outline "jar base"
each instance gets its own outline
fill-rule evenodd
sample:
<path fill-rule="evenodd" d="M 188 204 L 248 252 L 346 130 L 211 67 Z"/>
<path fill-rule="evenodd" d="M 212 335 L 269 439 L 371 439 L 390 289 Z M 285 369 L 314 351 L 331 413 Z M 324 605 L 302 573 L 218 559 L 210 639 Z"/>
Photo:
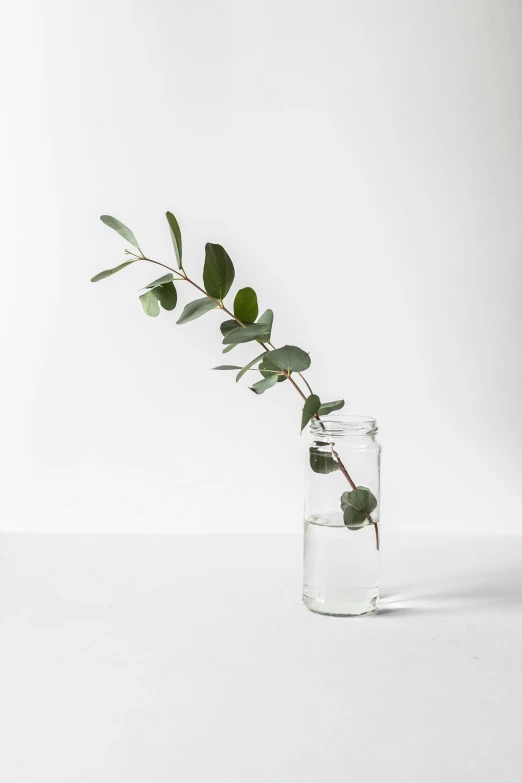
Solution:
<path fill-rule="evenodd" d="M 378 603 L 378 594 L 369 599 L 354 601 L 338 602 L 326 601 L 320 598 L 303 595 L 302 599 L 304 604 L 311 612 L 328 616 L 347 617 L 362 616 L 371 614 L 377 609 Z"/>

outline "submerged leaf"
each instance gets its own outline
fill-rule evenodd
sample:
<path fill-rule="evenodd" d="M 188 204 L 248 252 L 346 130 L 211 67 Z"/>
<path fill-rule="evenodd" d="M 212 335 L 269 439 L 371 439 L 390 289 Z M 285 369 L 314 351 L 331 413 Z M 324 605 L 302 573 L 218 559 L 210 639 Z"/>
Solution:
<path fill-rule="evenodd" d="M 377 500 L 371 491 L 367 487 L 359 486 L 354 490 L 344 492 L 341 497 L 341 508 L 343 512 L 344 524 L 351 529 L 358 529 L 369 523 L 368 517 L 377 506 Z"/>
<path fill-rule="evenodd" d="M 222 246 L 218 244 L 207 243 L 205 247 L 205 259 L 203 275 L 204 285 L 206 292 L 217 300 L 222 301 L 230 289 L 234 279 L 235 275 L 234 267 L 230 258 Z"/>
<path fill-rule="evenodd" d="M 91 280 L 91 282 L 96 282 L 111 276 L 134 262 L 134 260 L 130 260 L 132 261 L 127 261 L 111 269 L 103 271 L 94 276 Z"/>
<path fill-rule="evenodd" d="M 178 319 L 177 324 L 183 324 L 198 318 L 217 307 L 216 303 L 212 299 L 205 297 L 193 301 L 186 305 L 180 318 Z"/>
<path fill-rule="evenodd" d="M 100 219 L 101 219 L 103 223 L 113 229 L 129 242 L 140 251 L 138 243 L 132 231 L 126 226 L 114 217 L 107 215 L 102 215 Z"/>
<path fill-rule="evenodd" d="M 319 409 L 320 405 L 320 400 L 318 396 L 312 393 L 305 401 L 303 408 L 301 426 L 301 431 L 305 428 L 310 421 L 312 417 L 316 414 Z"/>
<path fill-rule="evenodd" d="M 175 217 L 171 212 L 167 211 L 166 216 L 168 222 L 179 270 L 182 269 L 182 240 L 179 225 Z"/>
<path fill-rule="evenodd" d="M 352 530 L 357 530 L 368 524 L 367 515 L 349 505 L 344 507 L 343 515 L 343 519 L 345 526 Z"/>
<path fill-rule="evenodd" d="M 328 474 L 340 469 L 337 462 L 329 451 L 324 451 L 316 447 L 310 447 L 310 466 L 313 471 L 320 474 Z"/>
<path fill-rule="evenodd" d="M 256 319 L 259 312 L 257 296 L 254 290 L 249 287 L 245 287 L 237 292 L 234 301 L 234 316 L 244 323 L 253 323 Z"/>

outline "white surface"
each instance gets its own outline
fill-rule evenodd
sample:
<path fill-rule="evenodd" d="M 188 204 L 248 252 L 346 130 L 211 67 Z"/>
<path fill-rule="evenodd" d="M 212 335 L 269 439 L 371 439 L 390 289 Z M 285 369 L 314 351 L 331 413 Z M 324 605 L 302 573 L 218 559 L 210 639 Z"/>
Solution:
<path fill-rule="evenodd" d="M 261 305 L 275 310 L 274 342 L 298 344 L 312 353 L 312 384 L 325 399 L 346 398 L 348 410 L 378 417 L 384 451 L 384 517 L 389 530 L 519 531 L 519 520 L 510 512 L 521 506 L 522 378 L 521 238 L 522 180 L 522 4 L 517 0 L 397 0 L 393 2 L 290 0 L 94 0 L 3 3 L 0 36 L 3 123 L 0 130 L 3 296 L 0 319 L 5 380 L 0 384 L 2 497 L 0 524 L 4 530 L 69 531 L 299 531 L 302 492 L 298 434 L 300 400 L 284 385 L 259 398 L 210 368 L 222 361 L 216 314 L 184 327 L 174 327 L 176 313 L 149 320 L 141 313 L 137 289 L 157 276 L 156 271 L 134 268 L 92 287 L 90 276 L 122 260 L 124 243 L 97 220 L 101 213 L 112 213 L 131 226 L 149 254 L 174 260 L 163 212 L 174 210 L 182 225 L 188 270 L 201 274 L 204 241 L 222 242 L 237 265 L 237 285 L 257 288 Z M 194 508 L 194 497 L 212 498 L 213 512 Z M 253 356 L 246 347 L 232 355 Z"/>
<path fill-rule="evenodd" d="M 227 781 L 231 783 L 384 781 L 403 783 L 511 783 L 518 778 L 520 751 L 522 538 L 384 536 L 383 598 L 379 614 L 354 620 L 311 615 L 299 601 L 301 542 L 298 536 L 40 537 L 18 535 L 0 538 L 0 779 L 6 783 L 144 783 Z"/>

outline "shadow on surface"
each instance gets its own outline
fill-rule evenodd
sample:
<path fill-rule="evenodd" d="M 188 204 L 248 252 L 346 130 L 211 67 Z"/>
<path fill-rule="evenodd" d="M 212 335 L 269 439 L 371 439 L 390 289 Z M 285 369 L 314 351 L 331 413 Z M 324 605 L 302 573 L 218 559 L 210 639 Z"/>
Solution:
<path fill-rule="evenodd" d="M 384 591 L 381 597 L 377 615 L 421 614 L 434 612 L 445 613 L 501 608 L 505 609 L 522 608 L 522 565 L 520 569 L 486 573 L 482 572 L 471 576 L 463 583 L 461 574 L 457 577 L 448 577 L 440 586 L 431 582 L 431 590 L 427 590 L 428 584 L 410 584 Z"/>

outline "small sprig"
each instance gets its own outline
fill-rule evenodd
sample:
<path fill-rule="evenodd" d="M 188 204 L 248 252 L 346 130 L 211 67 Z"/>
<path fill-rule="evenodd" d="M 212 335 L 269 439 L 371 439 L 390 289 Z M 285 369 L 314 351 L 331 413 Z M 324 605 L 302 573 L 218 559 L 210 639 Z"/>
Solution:
<path fill-rule="evenodd" d="M 237 370 L 236 383 L 249 371 L 258 372 L 261 378 L 248 387 L 258 396 L 281 382 L 288 381 L 304 401 L 301 419 L 301 432 L 314 417 L 322 424 L 320 417 L 341 409 L 344 405 L 344 400 L 322 403 L 318 395 L 314 393 L 303 373 L 309 369 L 311 362 L 308 352 L 296 346 L 286 345 L 277 349 L 271 342 L 274 314 L 269 308 L 260 315 L 256 292 L 250 287 L 241 288 L 235 295 L 232 311 L 223 304 L 235 280 L 235 270 L 231 258 L 220 244 L 206 243 L 203 273 L 203 287 L 187 276 L 183 264 L 181 231 L 177 219 L 170 211 L 166 215 L 177 264 L 177 269 L 145 256 L 133 232 L 116 218 L 106 215 L 101 216 L 102 222 L 114 230 L 139 252 L 124 250 L 129 259 L 115 267 L 99 273 L 92 278 L 92 283 L 107 278 L 138 261 L 154 264 L 166 269 L 168 273 L 148 284 L 139 298 L 144 311 L 148 316 L 157 317 L 161 308 L 169 312 L 177 307 L 178 295 L 175 283 L 186 282 L 203 295 L 185 305 L 177 324 L 182 325 L 199 318 L 211 311 L 222 311 L 230 317 L 220 325 L 224 348 L 222 353 L 227 353 L 239 344 L 256 342 L 264 351 L 243 367 L 236 365 L 219 365 L 215 370 Z M 324 451 L 325 444 L 318 442 L 310 450 L 310 464 L 313 472 L 325 474 L 340 470 L 352 487 L 352 491 L 343 493 L 341 501 L 345 524 L 351 529 L 357 529 L 368 523 L 375 525 L 377 548 L 379 548 L 378 524 L 370 517 L 378 502 L 368 489 L 356 486 L 334 447 L 334 443 L 330 444 L 331 452 Z"/>

